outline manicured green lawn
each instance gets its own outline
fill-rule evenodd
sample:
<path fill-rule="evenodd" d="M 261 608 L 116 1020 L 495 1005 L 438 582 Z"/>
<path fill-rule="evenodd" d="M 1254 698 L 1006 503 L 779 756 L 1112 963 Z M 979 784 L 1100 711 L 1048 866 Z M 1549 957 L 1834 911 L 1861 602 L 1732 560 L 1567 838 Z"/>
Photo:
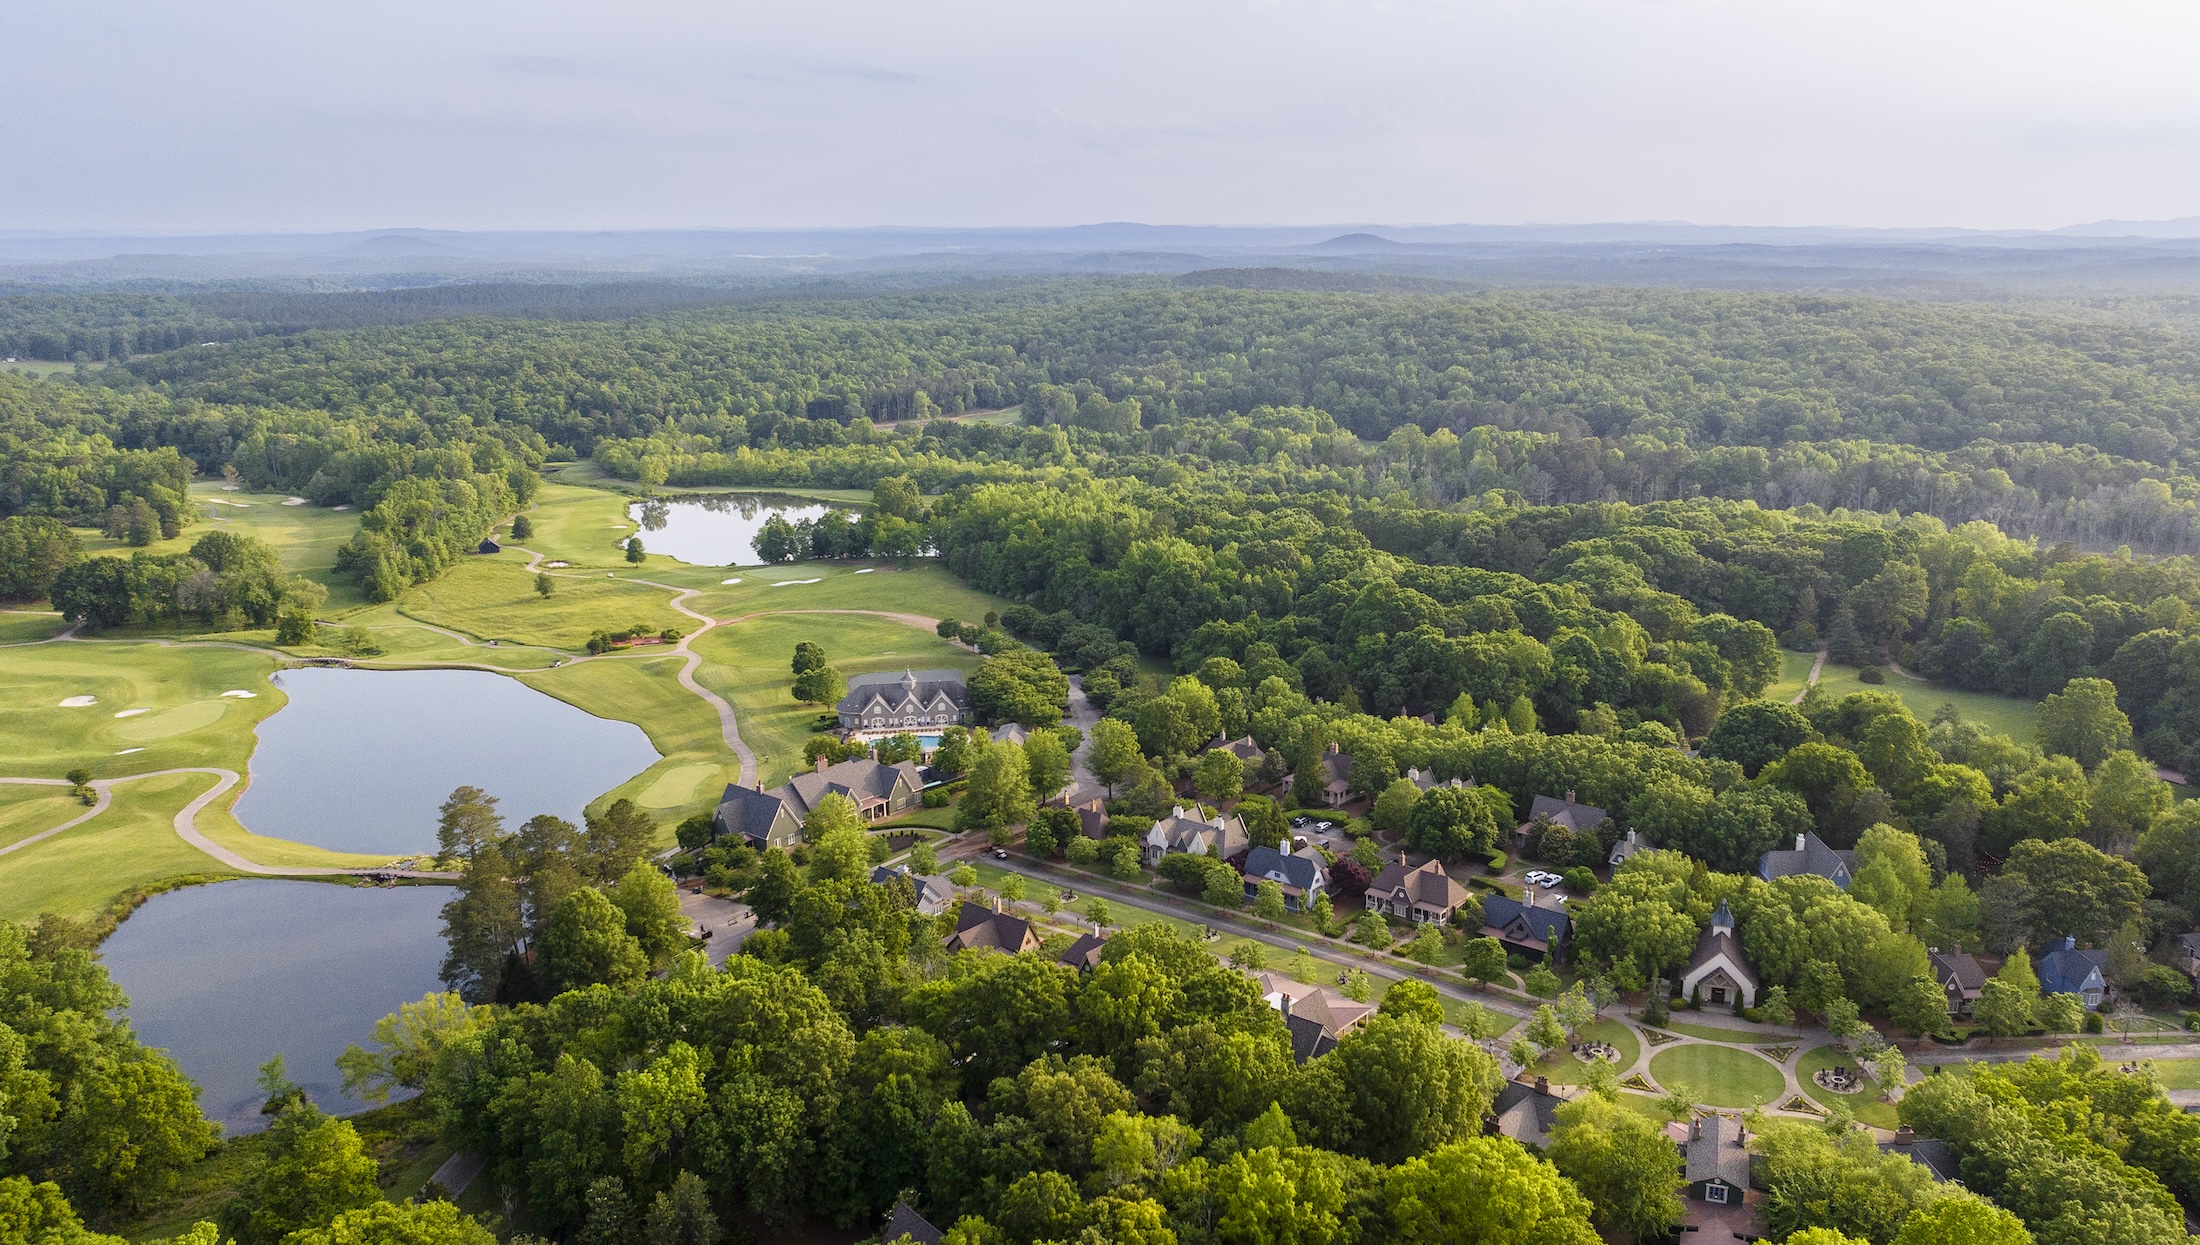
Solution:
<path fill-rule="evenodd" d="M 287 494 L 225 490 L 219 483 L 198 483 L 190 490 L 199 518 L 175 538 L 146 547 L 155 554 L 183 553 L 208 532 L 220 530 L 249 534 L 273 546 L 286 569 L 326 585 L 330 591 L 328 609 L 338 610 L 364 602 L 354 583 L 334 576 L 335 551 L 358 531 L 361 517 L 357 509 L 338 511 L 309 504 L 286 506 Z M 106 538 L 96 529 L 75 529 L 84 552 L 128 555 L 135 551 L 123 542 Z"/>
<path fill-rule="evenodd" d="M 1766 688 L 1762 694 L 1764 699 L 1783 704 L 1791 700 L 1807 686 L 1808 673 L 1815 659 L 1815 653 L 1804 653 L 1781 649 L 1781 672 L 1776 682 Z"/>
<path fill-rule="evenodd" d="M 9 691 L 0 719 L 0 764 L 11 777 L 58 777 L 76 764 L 90 768 L 97 778 L 185 766 L 218 766 L 244 772 L 254 741 L 253 726 L 287 702 L 267 678 L 276 663 L 271 655 L 213 647 L 165 647 L 139 642 L 68 643 L 0 649 L 0 685 Z M 61 701 L 82 696 L 97 697 L 92 706 L 62 707 Z M 249 698 L 223 696 L 231 690 L 254 692 Z"/>
<path fill-rule="evenodd" d="M 223 866 L 184 843 L 173 831 L 170 821 L 178 809 L 217 781 L 210 775 L 188 774 L 145 779 L 119 786 L 113 804 L 99 817 L 64 834 L 0 858 L 0 920 L 27 920 L 46 910 L 81 917 L 101 912 L 115 895 L 133 886 L 183 874 L 231 875 Z"/>
<path fill-rule="evenodd" d="M 1835 700 L 1857 691 L 1882 691 L 1899 697 L 1921 720 L 1929 721 L 1942 704 L 1954 704 L 1965 718 L 1980 722 L 2025 744 L 2032 741 L 2038 701 L 1969 692 L 1908 678 L 1889 670 L 1882 685 L 1866 685 L 1857 680 L 1857 667 L 1837 666 L 1829 661 L 1822 673 L 1819 686 Z"/>
<path fill-rule="evenodd" d="M 2200 1059 L 2166 1059 L 2153 1061 L 2153 1067 L 2158 1080 L 2165 1089 L 2200 1089 Z"/>
<path fill-rule="evenodd" d="M 757 754 L 765 785 L 776 784 L 804 764 L 801 751 L 824 707 L 800 704 L 792 699 L 790 661 L 796 642 L 809 641 L 823 645 L 829 661 L 845 675 L 910 669 L 972 669 L 981 659 L 977 653 L 948 643 L 931 631 L 885 618 L 859 614 L 795 613 L 767 615 L 715 628 L 692 645 L 706 659 L 696 675 L 699 682 L 734 703 L 742 737 Z M 882 599 L 874 599 L 874 607 L 884 607 Z"/>
<path fill-rule="evenodd" d="M 908 613 L 934 619 L 952 617 L 967 622 L 978 623 L 988 611 L 1003 611 L 1010 603 L 970 588 L 930 560 L 921 560 L 904 569 L 889 563 L 803 562 L 760 568 L 685 568 L 678 576 L 651 571 L 650 576 L 671 583 L 702 583 L 708 588 L 689 606 L 716 618 L 733 619 L 764 611 L 852 609 Z M 717 582 L 729 578 L 741 581 L 730 585 Z"/>
<path fill-rule="evenodd" d="M 14 644 L 45 640 L 65 629 L 65 624 L 59 613 L 12 611 L 0 612 L 0 644 Z"/>
<path fill-rule="evenodd" d="M 738 763 L 725 744 L 716 712 L 700 698 L 681 687 L 676 678 L 683 659 L 671 654 L 594 660 L 519 676 L 522 682 L 598 716 L 632 722 L 642 727 L 663 759 L 590 804 L 593 811 L 618 798 L 632 798 L 661 823 L 660 843 L 670 845 L 673 826 L 685 815 L 714 806 L 724 787 L 738 777 Z M 740 721 L 744 739 L 749 738 L 746 719 Z"/>
<path fill-rule="evenodd" d="M 1667 1031 L 1708 1040 L 1750 1045 L 1771 1044 L 1779 1042 L 1788 1032 L 1758 1025 L 1749 1025 L 1743 1028 L 1731 1029 L 1708 1025 L 1674 1021 L 1658 1027 Z"/>
<path fill-rule="evenodd" d="M 65 788 L 0 784 L 0 847 L 57 826 L 87 811 L 86 806 Z"/>
<path fill-rule="evenodd" d="M 1782 1094 L 1785 1082 L 1778 1068 L 1758 1056 L 1732 1047 L 1705 1045 L 1673 1046 L 1652 1056 L 1649 1073 L 1661 1086 L 1683 1093 L 1697 1103 L 1718 1107 L 1750 1107 L 1772 1102 Z"/>
<path fill-rule="evenodd" d="M 581 651 L 593 633 L 645 625 L 653 632 L 668 628 L 688 632 L 699 624 L 670 609 L 671 592 L 617 578 L 569 573 L 557 575 L 553 595 L 544 599 L 535 590 L 535 576 L 525 571 L 525 557 L 513 550 L 498 555 L 468 557 L 436 581 L 411 589 L 398 602 L 403 615 L 477 637 Z"/>
<path fill-rule="evenodd" d="M 626 566 L 619 544 L 640 527 L 627 517 L 625 508 L 631 498 L 605 489 L 547 483 L 537 491 L 533 509 L 527 512 L 535 530 L 527 540 L 512 542 L 540 552 L 546 560 L 564 560 L 576 567 L 621 568 Z"/>
<path fill-rule="evenodd" d="M 1854 1072 L 1859 1066 L 1856 1056 L 1828 1046 L 1822 1046 L 1805 1053 L 1798 1062 L 1797 1079 L 1809 1097 L 1825 1106 L 1840 1106 L 1864 1123 L 1893 1128 L 1898 1122 L 1894 1105 L 1879 1101 L 1883 1093 L 1874 1083 L 1856 1093 L 1838 1094 L 1819 1087 L 1813 1079 L 1818 1071 L 1844 1065 Z"/>
<path fill-rule="evenodd" d="M 1581 1032 L 1582 1039 L 1609 1043 L 1619 1049 L 1621 1059 L 1614 1067 L 1623 1076 L 1640 1055 L 1640 1042 L 1627 1027 L 1614 1021 L 1597 1021 Z M 1555 1084 L 1580 1084 L 1586 1082 L 1588 1065 L 1574 1056 L 1570 1050 L 1561 1048 L 1548 1053 L 1531 1068 L 1534 1074 L 1546 1076 Z"/>

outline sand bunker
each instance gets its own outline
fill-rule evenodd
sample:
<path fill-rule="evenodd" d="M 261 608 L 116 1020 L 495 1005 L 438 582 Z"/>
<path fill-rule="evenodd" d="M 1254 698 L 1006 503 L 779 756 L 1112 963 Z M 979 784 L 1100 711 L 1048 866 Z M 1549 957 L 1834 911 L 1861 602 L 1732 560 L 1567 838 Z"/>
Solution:
<path fill-rule="evenodd" d="M 878 568 L 862 568 L 854 571 L 853 574 L 864 574 L 873 573 Z"/>
<path fill-rule="evenodd" d="M 133 747 L 117 751 L 116 756 L 127 755 L 144 751 L 144 747 Z"/>
<path fill-rule="evenodd" d="M 791 586 L 809 584 L 813 584 L 821 582 L 821 578 L 812 578 L 808 579 L 776 582 L 770 586 Z"/>
<path fill-rule="evenodd" d="M 66 698 L 58 702 L 60 707 L 69 708 L 88 707 L 97 704 L 97 697 L 92 695 L 79 695 Z"/>
<path fill-rule="evenodd" d="M 129 718 L 145 714 L 151 711 L 147 708 L 133 708 L 116 712 L 113 716 L 118 719 Z"/>
<path fill-rule="evenodd" d="M 721 580 L 721 585 L 732 585 L 742 583 L 743 579 L 739 577 L 735 577 Z"/>
<path fill-rule="evenodd" d="M 249 690 L 236 689 L 223 692 L 221 696 L 227 698 L 236 698 L 243 699 L 256 698 L 257 693 Z"/>
<path fill-rule="evenodd" d="M 306 499 L 299 497 L 289 497 L 281 504 L 285 506 L 299 506 L 308 504 Z"/>

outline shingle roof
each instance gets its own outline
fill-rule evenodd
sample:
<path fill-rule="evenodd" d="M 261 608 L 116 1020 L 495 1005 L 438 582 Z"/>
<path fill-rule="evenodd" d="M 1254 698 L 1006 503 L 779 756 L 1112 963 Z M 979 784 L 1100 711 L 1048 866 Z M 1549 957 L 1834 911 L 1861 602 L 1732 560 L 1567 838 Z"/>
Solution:
<path fill-rule="evenodd" d="M 1501 1135 L 1528 1145 L 1546 1146 L 1555 1123 L 1556 1110 L 1565 1100 L 1519 1081 L 1507 1081 L 1494 1097 L 1489 1117 Z"/>
<path fill-rule="evenodd" d="M 1767 881 L 1787 876 L 1808 875 L 1823 877 L 1845 886 L 1853 871 L 1853 851 L 1832 849 L 1812 831 L 1798 836 L 1796 849 L 1766 852 L 1760 859 L 1760 873 Z"/>
<path fill-rule="evenodd" d="M 1605 809 L 1578 803 L 1571 799 L 1537 795 L 1532 802 L 1528 820 L 1519 829 L 1524 829 L 1541 818 L 1574 831 L 1592 830 L 1609 820 L 1609 814 Z"/>
<path fill-rule="evenodd" d="M 1615 843 L 1608 857 L 1608 863 L 1616 867 L 1640 851 L 1654 850 L 1654 844 L 1636 830 L 1630 830 Z"/>
<path fill-rule="evenodd" d="M 1960 1163 L 1958 1157 L 1946 1141 L 1935 1138 L 1903 1138 L 1906 1128 L 1898 1132 L 1895 1140 L 1878 1143 L 1878 1150 L 1907 1157 L 1928 1170 L 1936 1181 L 1947 1183 L 1960 1183 Z"/>
<path fill-rule="evenodd" d="M 1321 885 L 1323 871 L 1317 862 L 1304 856 L 1283 853 L 1272 846 L 1253 847 L 1247 857 L 1243 872 L 1250 879 L 1265 879 L 1272 873 L 1281 873 L 1286 880 L 1284 884 L 1302 893 L 1308 893 Z"/>
<path fill-rule="evenodd" d="M 1370 884 L 1367 892 L 1395 902 L 1400 889 L 1408 902 L 1432 909 L 1449 910 L 1464 902 L 1471 894 L 1467 887 L 1449 876 L 1440 861 L 1432 859 L 1410 869 L 1401 862 L 1390 863 Z"/>
<path fill-rule="evenodd" d="M 717 808 L 716 820 L 721 832 L 759 839 L 765 838 L 784 804 L 780 795 L 735 785 L 728 785 Z"/>
<path fill-rule="evenodd" d="M 879 1239 L 883 1245 L 889 1245 L 906 1235 L 919 1245 L 940 1245 L 945 1234 L 904 1202 L 897 1201 L 887 1217 L 881 1231 Z"/>
<path fill-rule="evenodd" d="M 990 949 L 1012 954 L 1019 953 L 1036 940 L 1028 921 L 1005 913 L 999 913 L 979 904 L 964 902 L 959 914 L 956 931 L 947 941 L 956 949 Z"/>
<path fill-rule="evenodd" d="M 1696 1121 L 1685 1149 L 1685 1179 L 1692 1184 L 1703 1180 L 1719 1179 L 1744 1190 L 1749 1187 L 1749 1155 L 1744 1142 L 1744 1131 L 1739 1121 L 1720 1114 L 1711 1114 Z"/>
<path fill-rule="evenodd" d="M 895 714 L 914 701 L 910 713 L 927 712 L 942 698 L 954 709 L 967 710 L 969 699 L 962 672 L 955 670 L 927 670 L 918 672 L 858 674 L 849 679 L 847 693 L 835 707 L 837 714 L 860 715 L 868 713 Z"/>
<path fill-rule="evenodd" d="M 1201 820 L 1196 808 L 1190 812 L 1177 805 L 1169 815 L 1160 819 L 1149 829 L 1145 841 L 1150 846 L 1159 845 L 1163 851 L 1171 853 L 1200 852 L 1224 860 L 1245 848 L 1249 840 L 1241 820 L 1233 815 L 1217 813 L 1212 820 Z"/>
<path fill-rule="evenodd" d="M 1539 906 L 1495 894 L 1483 897 L 1484 920 L 1488 927 L 1503 929 L 1517 916 L 1537 940 L 1549 943 L 1563 941 L 1570 929 L 1570 916 L 1561 908 Z"/>
<path fill-rule="evenodd" d="M 1684 981 L 1698 969 L 1723 956 L 1737 979 L 1737 985 L 1745 985 L 1753 994 L 1760 982 L 1748 963 L 1734 934 L 1734 921 L 1728 904 L 1722 900 L 1711 922 L 1701 934 L 1690 960 L 1681 975 Z"/>
<path fill-rule="evenodd" d="M 2075 949 L 2071 940 L 2065 939 L 2065 945 L 2050 952 L 2039 960 L 2037 973 L 2043 992 L 2054 993 L 2082 994 L 2092 978 L 2096 989 L 2105 986 L 2106 951 Z"/>
<path fill-rule="evenodd" d="M 796 774 L 783 786 L 768 794 L 781 795 L 797 818 L 804 818 L 827 794 L 838 793 L 854 799 L 859 805 L 867 801 L 884 799 L 891 795 L 898 780 L 905 780 L 912 789 L 921 789 L 923 782 L 917 765 L 909 760 L 889 765 L 867 757 L 832 764 L 821 771 L 814 770 Z"/>
<path fill-rule="evenodd" d="M 1308 1016 L 1286 1014 L 1285 1020 L 1295 1063 L 1302 1064 L 1326 1054 L 1338 1044 L 1318 1020 Z"/>
<path fill-rule="evenodd" d="M 1342 1036 L 1376 1011 L 1373 1005 L 1356 1002 L 1329 988 L 1302 983 L 1273 972 L 1264 972 L 1256 978 L 1264 998 L 1288 1018 L 1302 1018 L 1318 1025 L 1333 1038 Z"/>
<path fill-rule="evenodd" d="M 1975 998 L 1981 995 L 1987 974 L 1974 956 L 1962 951 L 1943 952 L 1935 950 L 1929 955 L 1936 978 L 1945 989 L 1952 981 L 1965 997 Z"/>
<path fill-rule="evenodd" d="M 2200 932 L 2192 932 L 2177 936 L 2176 943 L 2188 954 L 2195 956 L 2200 956 Z"/>
<path fill-rule="evenodd" d="M 1098 934 L 1087 933 L 1082 935 L 1057 957 L 1057 962 L 1086 971 L 1097 966 L 1105 947 L 1106 939 Z"/>
<path fill-rule="evenodd" d="M 1234 740 L 1224 740 L 1219 737 L 1207 745 L 1206 750 L 1221 750 L 1229 752 L 1248 765 L 1257 765 L 1264 760 L 1265 752 L 1250 735 Z"/>

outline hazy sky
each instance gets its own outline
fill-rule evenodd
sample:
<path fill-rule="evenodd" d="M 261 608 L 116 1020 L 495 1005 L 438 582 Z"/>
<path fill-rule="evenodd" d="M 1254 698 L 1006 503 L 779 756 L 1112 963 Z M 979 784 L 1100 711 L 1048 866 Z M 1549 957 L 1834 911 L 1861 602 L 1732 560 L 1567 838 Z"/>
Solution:
<path fill-rule="evenodd" d="M 2188 0 L 2086 3 L 1772 0 L 1522 0 L 1518 3 L 986 0 L 589 3 L 377 0 L 369 4 L 0 0 L 0 228 L 188 230 L 1039 224 L 1616 221 L 2025 227 L 2200 214 L 2200 5 Z"/>

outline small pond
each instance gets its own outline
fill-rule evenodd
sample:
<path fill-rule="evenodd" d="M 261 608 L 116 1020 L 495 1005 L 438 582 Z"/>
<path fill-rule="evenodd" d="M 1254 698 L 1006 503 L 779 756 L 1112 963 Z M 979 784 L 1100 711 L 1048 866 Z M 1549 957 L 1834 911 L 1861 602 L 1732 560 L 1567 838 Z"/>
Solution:
<path fill-rule="evenodd" d="M 344 1097 L 334 1059 L 349 1043 L 370 1044 L 374 1023 L 404 1003 L 443 988 L 437 973 L 444 951 L 439 911 L 456 892 L 441 886 L 371 888 L 293 881 L 251 879 L 187 888 L 154 897 L 120 925 L 100 949 L 107 970 L 132 1001 L 127 1014 L 143 1043 L 167 1050 L 200 1087 L 201 1108 L 233 1133 L 263 1128 L 258 1068 L 276 1054 L 284 1055 L 288 1075 L 324 1110 L 346 1114 L 369 1105 Z"/>
<path fill-rule="evenodd" d="M 696 566 L 758 566 L 766 564 L 754 548 L 755 537 L 767 519 L 776 513 L 791 523 L 813 520 L 836 508 L 781 495 L 753 494 L 723 494 L 674 497 L 631 503 L 628 516 L 641 525 L 644 548 L 651 553 L 665 555 Z"/>
<path fill-rule="evenodd" d="M 508 828 L 544 812 L 580 824 L 585 805 L 661 759 L 643 731 L 635 724 L 599 718 L 507 676 L 478 670 L 379 671 L 310 667 L 272 675 L 290 703 L 258 725 L 250 783 L 234 812 L 251 831 L 349 852 L 403 854 L 435 850 L 439 804 L 459 785 L 474 785 L 499 798 Z"/>

